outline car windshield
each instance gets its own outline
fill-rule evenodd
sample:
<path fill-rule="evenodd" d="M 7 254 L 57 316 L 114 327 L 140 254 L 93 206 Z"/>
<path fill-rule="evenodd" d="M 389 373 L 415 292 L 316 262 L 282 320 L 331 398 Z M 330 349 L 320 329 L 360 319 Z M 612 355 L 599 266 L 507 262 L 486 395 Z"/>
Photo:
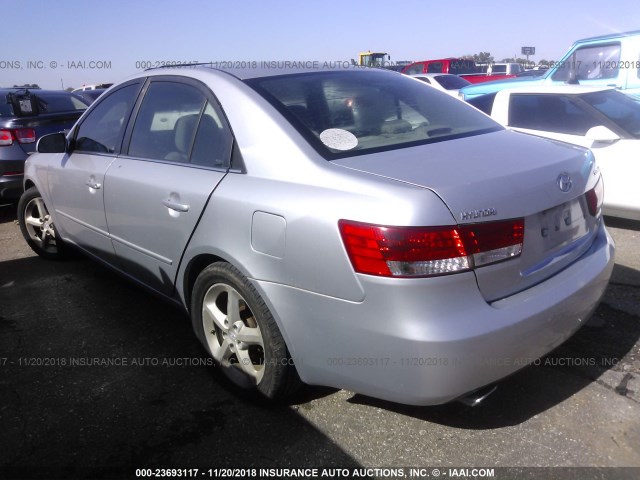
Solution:
<path fill-rule="evenodd" d="M 459 89 L 472 84 L 470 82 L 460 77 L 453 75 L 440 75 L 435 77 L 435 78 L 440 85 L 447 90 Z"/>
<path fill-rule="evenodd" d="M 580 98 L 607 117 L 618 126 L 627 132 L 634 138 L 640 138 L 640 100 L 617 91 L 611 90 L 583 94 Z"/>
<path fill-rule="evenodd" d="M 322 156 L 330 159 L 446 140 L 496 131 L 503 129 L 500 125 L 461 102 L 433 89 L 426 88 L 408 77 L 384 71 L 368 70 L 366 71 L 318 72 L 251 79 L 246 82 L 262 95 L 291 122 Z"/>

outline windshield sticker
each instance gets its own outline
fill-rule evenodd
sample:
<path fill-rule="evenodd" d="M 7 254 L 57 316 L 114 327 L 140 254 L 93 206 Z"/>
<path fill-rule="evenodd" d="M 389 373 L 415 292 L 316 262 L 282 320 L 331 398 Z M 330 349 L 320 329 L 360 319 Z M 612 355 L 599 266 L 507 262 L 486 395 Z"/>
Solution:
<path fill-rule="evenodd" d="M 355 148 L 358 144 L 358 140 L 356 136 L 347 130 L 334 128 L 330 128 L 323 131 L 320 135 L 321 141 L 328 147 L 337 150 L 345 151 Z"/>

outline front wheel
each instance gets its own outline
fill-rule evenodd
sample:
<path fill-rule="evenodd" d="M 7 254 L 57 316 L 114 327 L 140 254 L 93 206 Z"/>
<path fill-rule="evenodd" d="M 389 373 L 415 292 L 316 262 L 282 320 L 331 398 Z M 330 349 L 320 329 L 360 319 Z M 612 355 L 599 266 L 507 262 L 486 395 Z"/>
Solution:
<path fill-rule="evenodd" d="M 239 271 L 229 264 L 221 262 L 212 264 L 203 270 L 195 282 L 192 298 L 191 313 L 194 330 L 200 340 L 221 368 L 228 379 L 241 388 L 249 390 L 255 389 L 270 399 L 281 399 L 293 393 L 301 383 L 279 329 L 267 306 L 253 286 Z"/>
<path fill-rule="evenodd" d="M 39 192 L 36 187 L 31 187 L 24 192 L 20 198 L 18 204 L 18 219 L 21 231 L 25 239 L 34 252 L 40 256 L 49 259 L 58 259 L 65 256 L 63 241 L 58 236 L 50 214 Z"/>

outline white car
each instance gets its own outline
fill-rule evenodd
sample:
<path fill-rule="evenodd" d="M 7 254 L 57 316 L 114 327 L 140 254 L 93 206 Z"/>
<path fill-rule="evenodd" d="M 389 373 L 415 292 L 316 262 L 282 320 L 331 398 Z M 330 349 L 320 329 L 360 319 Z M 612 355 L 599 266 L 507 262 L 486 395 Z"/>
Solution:
<path fill-rule="evenodd" d="M 468 101 L 504 125 L 519 131 L 591 148 L 602 173 L 605 185 L 604 214 L 640 221 L 640 195 L 637 191 L 636 181 L 640 176 L 640 100 L 622 93 L 612 88 L 592 87 L 576 85 L 557 86 L 532 86 L 510 89 L 472 99 Z"/>
<path fill-rule="evenodd" d="M 459 89 L 472 84 L 471 82 L 457 75 L 438 73 L 425 73 L 421 74 L 408 75 L 411 77 L 428 84 L 435 88 L 455 97 L 458 98 Z"/>

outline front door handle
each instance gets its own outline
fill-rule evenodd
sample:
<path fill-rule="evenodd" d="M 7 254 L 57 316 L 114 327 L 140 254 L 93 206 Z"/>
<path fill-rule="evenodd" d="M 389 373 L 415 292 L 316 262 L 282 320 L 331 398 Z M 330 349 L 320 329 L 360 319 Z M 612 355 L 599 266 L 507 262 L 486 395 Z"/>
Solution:
<path fill-rule="evenodd" d="M 170 199 L 167 199 L 162 202 L 164 206 L 172 210 L 179 212 L 188 212 L 190 207 L 188 204 L 182 204 L 174 201 Z"/>
<path fill-rule="evenodd" d="M 101 188 L 101 184 L 92 181 L 88 181 L 87 183 L 86 181 L 86 185 L 91 188 L 97 190 Z"/>

